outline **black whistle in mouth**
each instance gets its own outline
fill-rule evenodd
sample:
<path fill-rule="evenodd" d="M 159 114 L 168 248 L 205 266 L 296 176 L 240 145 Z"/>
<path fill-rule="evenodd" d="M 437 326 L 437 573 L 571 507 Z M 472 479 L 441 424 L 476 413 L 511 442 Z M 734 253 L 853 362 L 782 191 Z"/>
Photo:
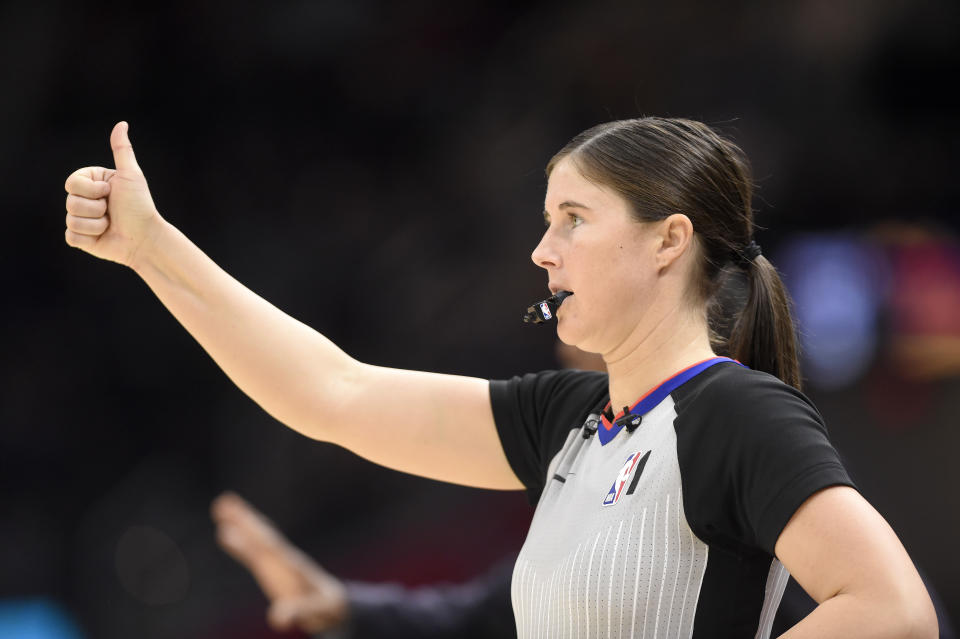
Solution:
<path fill-rule="evenodd" d="M 541 324 L 554 318 L 556 314 L 557 309 L 569 295 L 573 294 L 568 291 L 560 291 L 557 293 L 547 298 L 528 307 L 523 315 L 523 322 L 526 324 Z"/>

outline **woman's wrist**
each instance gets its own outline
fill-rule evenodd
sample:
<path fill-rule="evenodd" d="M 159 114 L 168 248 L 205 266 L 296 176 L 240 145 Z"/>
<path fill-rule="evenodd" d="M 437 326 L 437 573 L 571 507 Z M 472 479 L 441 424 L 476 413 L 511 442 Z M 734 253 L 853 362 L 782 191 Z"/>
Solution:
<path fill-rule="evenodd" d="M 132 251 L 126 265 L 143 278 L 145 268 L 152 266 L 157 266 L 158 259 L 164 252 L 163 248 L 172 232 L 175 232 L 175 228 L 165 220 L 158 212 L 146 225 L 146 231 L 142 240 Z"/>

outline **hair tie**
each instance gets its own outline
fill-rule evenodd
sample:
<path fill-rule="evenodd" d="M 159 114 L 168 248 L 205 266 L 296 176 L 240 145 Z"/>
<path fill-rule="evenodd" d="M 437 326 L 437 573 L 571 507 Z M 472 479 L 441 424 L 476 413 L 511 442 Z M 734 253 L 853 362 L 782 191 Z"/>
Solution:
<path fill-rule="evenodd" d="M 762 254 L 760 245 L 751 240 L 744 248 L 741 252 L 739 261 L 743 266 L 753 262 L 756 258 Z"/>

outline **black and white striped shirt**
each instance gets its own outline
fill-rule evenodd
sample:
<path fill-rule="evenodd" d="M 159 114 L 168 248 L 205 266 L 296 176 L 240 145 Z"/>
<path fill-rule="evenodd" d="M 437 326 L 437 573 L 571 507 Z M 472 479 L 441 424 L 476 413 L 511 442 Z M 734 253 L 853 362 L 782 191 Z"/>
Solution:
<path fill-rule="evenodd" d="M 633 433 L 604 418 L 597 433 L 585 440 L 581 426 L 590 412 L 602 406 L 607 394 L 607 375 L 577 371 L 555 371 L 491 382 L 491 397 L 498 430 L 509 461 L 537 506 L 528 536 L 514 569 L 512 596 L 519 638 L 586 638 L 767 637 L 789 573 L 772 554 L 777 538 L 793 513 L 812 493 L 832 485 L 853 485 L 828 439 L 820 415 L 802 394 L 769 375 L 748 369 L 726 358 L 714 358 L 677 373 L 642 398 L 629 411 L 643 420 Z"/>

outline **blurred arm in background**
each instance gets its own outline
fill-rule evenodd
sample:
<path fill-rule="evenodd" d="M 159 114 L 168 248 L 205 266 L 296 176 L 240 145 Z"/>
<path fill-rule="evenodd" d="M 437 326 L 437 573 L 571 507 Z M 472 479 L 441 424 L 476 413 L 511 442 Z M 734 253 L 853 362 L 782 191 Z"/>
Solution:
<path fill-rule="evenodd" d="M 326 571 L 287 540 L 279 530 L 257 510 L 237 495 L 225 492 L 212 503 L 212 516 L 217 525 L 217 538 L 222 548 L 249 570 L 269 600 L 268 621 L 275 630 L 285 631 L 294 628 L 328 639 L 375 638 L 408 639 L 497 639 L 516 636 L 510 597 L 510 583 L 515 557 L 506 557 L 485 574 L 465 583 L 409 588 L 396 584 L 375 584 L 343 582 Z"/>

